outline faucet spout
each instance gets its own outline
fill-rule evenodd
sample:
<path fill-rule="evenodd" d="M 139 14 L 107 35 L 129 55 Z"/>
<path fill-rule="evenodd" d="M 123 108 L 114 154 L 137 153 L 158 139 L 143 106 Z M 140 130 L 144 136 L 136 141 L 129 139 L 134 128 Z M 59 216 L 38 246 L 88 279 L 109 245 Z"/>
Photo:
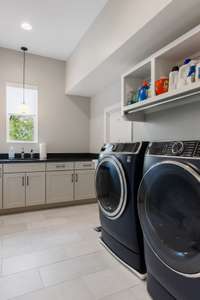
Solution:
<path fill-rule="evenodd" d="M 21 159 L 24 159 L 25 157 L 24 147 L 23 149 L 22 147 L 21 155 Z"/>

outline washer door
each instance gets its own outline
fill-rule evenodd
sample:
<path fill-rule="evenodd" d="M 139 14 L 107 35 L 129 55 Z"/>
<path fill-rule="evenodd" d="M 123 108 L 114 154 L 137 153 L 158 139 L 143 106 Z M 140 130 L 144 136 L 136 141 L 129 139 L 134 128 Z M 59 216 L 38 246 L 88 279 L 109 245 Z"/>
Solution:
<path fill-rule="evenodd" d="M 121 164 L 118 159 L 113 156 L 108 156 L 103 158 L 100 162 L 97 167 L 96 176 L 96 191 L 97 197 L 101 211 L 103 212 L 105 216 L 111 219 L 116 219 L 120 217 L 124 210 L 126 205 L 127 199 L 127 187 L 125 175 L 123 168 Z"/>
<path fill-rule="evenodd" d="M 160 260 L 173 270 L 186 276 L 198 277 L 200 270 L 200 176 L 193 168 L 183 163 L 172 161 L 166 161 L 157 164 L 150 168 L 144 176 L 140 185 L 138 196 L 138 206 L 140 219 L 145 238 L 151 248 Z"/>

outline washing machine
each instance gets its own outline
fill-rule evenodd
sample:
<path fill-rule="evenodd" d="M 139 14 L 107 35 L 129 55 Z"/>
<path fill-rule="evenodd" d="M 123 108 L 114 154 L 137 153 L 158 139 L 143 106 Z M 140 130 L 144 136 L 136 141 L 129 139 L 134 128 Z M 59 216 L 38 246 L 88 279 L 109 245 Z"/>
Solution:
<path fill-rule="evenodd" d="M 129 143 L 107 144 L 102 147 L 96 171 L 96 191 L 99 207 L 101 227 L 102 227 L 101 236 L 101 241 L 106 248 L 119 260 L 134 272 L 142 279 L 145 279 L 146 270 L 143 247 L 143 238 L 137 210 L 137 193 L 142 174 L 144 154 L 148 143 Z"/>
<path fill-rule="evenodd" d="M 147 287 L 151 297 L 155 300 L 200 300 L 200 141 L 179 141 L 177 142 L 158 142 L 149 144 L 144 161 L 144 174 L 138 192 L 138 208 L 139 216 L 144 236 L 145 255 L 147 268 Z"/>

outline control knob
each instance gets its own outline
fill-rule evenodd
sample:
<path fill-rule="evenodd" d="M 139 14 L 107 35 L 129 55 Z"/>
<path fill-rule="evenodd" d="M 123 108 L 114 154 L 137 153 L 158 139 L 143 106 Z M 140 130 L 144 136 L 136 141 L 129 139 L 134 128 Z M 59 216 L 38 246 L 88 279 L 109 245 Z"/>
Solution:
<path fill-rule="evenodd" d="M 184 149 L 184 145 L 183 142 L 175 142 L 172 146 L 172 154 L 175 155 L 181 155 L 182 154 Z"/>

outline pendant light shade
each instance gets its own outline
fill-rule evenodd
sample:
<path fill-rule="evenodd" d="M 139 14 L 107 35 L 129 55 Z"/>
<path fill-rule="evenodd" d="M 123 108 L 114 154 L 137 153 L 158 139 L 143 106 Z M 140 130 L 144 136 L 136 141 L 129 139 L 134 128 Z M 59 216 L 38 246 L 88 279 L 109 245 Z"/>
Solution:
<path fill-rule="evenodd" d="M 27 104 L 25 103 L 23 103 L 19 105 L 19 114 L 28 114 L 29 113 L 29 109 Z"/>
<path fill-rule="evenodd" d="M 28 51 L 28 48 L 26 47 L 21 47 L 21 49 L 23 52 L 23 79 L 22 96 L 22 102 L 19 107 L 19 114 L 27 114 L 29 111 L 28 106 L 25 100 L 25 79 L 26 63 L 26 51 Z"/>

